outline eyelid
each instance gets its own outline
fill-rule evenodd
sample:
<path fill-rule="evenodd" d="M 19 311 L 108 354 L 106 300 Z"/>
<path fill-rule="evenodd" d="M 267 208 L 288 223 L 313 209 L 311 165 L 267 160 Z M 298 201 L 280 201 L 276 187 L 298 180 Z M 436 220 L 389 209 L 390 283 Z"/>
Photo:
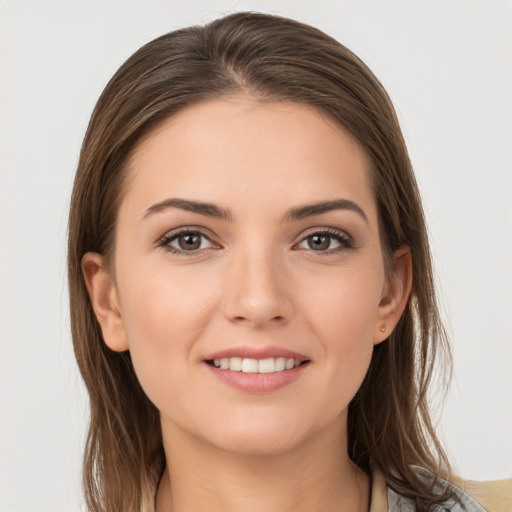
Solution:
<path fill-rule="evenodd" d="M 156 246 L 175 254 L 194 255 L 207 250 L 211 250 L 213 248 L 221 248 L 220 243 L 215 239 L 216 237 L 210 232 L 198 226 L 182 226 L 166 232 L 166 233 L 157 240 Z M 210 247 L 202 249 L 187 251 L 170 246 L 169 243 L 180 236 L 185 234 L 197 234 L 207 239 L 214 247 Z"/>
<path fill-rule="evenodd" d="M 340 236 L 347 239 L 352 241 L 351 235 L 344 230 L 337 228 L 326 226 L 316 226 L 309 228 L 300 234 L 300 238 L 301 240 L 313 234 L 322 234 L 320 233 L 335 235 Z"/>
<path fill-rule="evenodd" d="M 341 245 L 340 247 L 323 251 L 315 251 L 312 249 L 308 249 L 312 252 L 319 255 L 324 254 L 330 254 L 347 250 L 354 249 L 356 245 L 351 235 L 345 231 L 340 229 L 329 227 L 313 227 L 300 234 L 300 239 L 294 245 L 295 248 L 309 237 L 313 235 L 327 235 L 337 240 Z"/>

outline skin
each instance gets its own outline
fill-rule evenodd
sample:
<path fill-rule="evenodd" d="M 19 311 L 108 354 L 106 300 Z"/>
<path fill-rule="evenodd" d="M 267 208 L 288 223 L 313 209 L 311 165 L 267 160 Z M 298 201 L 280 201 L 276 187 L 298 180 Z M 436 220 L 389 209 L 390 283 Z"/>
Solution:
<path fill-rule="evenodd" d="M 400 318 L 410 292 L 411 264 L 408 248 L 402 248 L 393 257 L 394 275 L 385 275 L 375 198 L 369 183 L 369 163 L 363 150 L 345 130 L 311 107 L 292 103 L 266 103 L 239 96 L 200 103 L 184 110 L 164 122 L 139 145 L 130 162 L 128 187 L 120 206 L 113 263 L 107 268 L 101 255 L 88 252 L 83 259 L 84 276 L 106 344 L 114 351 L 130 350 L 140 384 L 161 413 L 164 444 L 168 465 L 157 494 L 157 511 L 253 511 L 369 510 L 369 477 L 348 459 L 346 441 L 347 408 L 368 370 L 374 345 L 386 339 Z M 259 347 L 274 345 L 302 353 L 311 361 L 297 380 L 273 392 L 250 393 L 232 388 L 215 378 L 204 361 L 208 354 L 237 345 Z M 148 213 L 151 207 L 172 197 L 212 203 L 232 214 L 227 220 L 171 207 Z M 363 213 L 344 208 L 290 220 L 285 215 L 292 208 L 338 199 L 353 201 Z M 168 248 L 179 248 L 179 239 L 168 240 L 174 229 L 183 227 L 201 229 L 206 235 L 197 251 L 173 253 Z M 332 229 L 344 238 L 322 238 L 328 248 L 321 251 L 310 236 Z"/>

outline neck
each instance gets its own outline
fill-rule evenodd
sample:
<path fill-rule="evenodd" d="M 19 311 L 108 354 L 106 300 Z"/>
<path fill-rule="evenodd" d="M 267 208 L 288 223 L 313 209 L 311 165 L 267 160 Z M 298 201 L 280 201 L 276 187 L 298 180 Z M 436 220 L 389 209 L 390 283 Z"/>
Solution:
<path fill-rule="evenodd" d="M 369 478 L 364 472 L 352 463 L 347 454 L 346 439 L 338 429 L 326 430 L 312 440 L 306 441 L 287 452 L 269 455 L 251 455 L 227 452 L 219 449 L 191 436 L 178 428 L 163 423 L 164 445 L 168 464 L 158 489 L 156 503 L 156 512 L 202 512 L 206 510 L 213 512 L 309 512 L 316 509 L 325 512 L 345 510 L 366 512 L 369 507 Z"/>

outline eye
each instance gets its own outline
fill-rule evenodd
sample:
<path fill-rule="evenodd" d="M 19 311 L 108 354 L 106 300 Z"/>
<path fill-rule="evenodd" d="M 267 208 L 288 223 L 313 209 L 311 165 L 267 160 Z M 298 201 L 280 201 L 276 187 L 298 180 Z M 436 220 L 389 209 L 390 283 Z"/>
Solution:
<path fill-rule="evenodd" d="M 300 241 L 297 248 L 311 250 L 317 252 L 335 252 L 353 248 L 353 244 L 349 236 L 342 232 L 337 230 L 328 229 L 311 233 Z"/>
<path fill-rule="evenodd" d="M 182 230 L 176 233 L 167 234 L 159 241 L 158 245 L 173 253 L 195 253 L 204 249 L 212 248 L 217 246 L 205 234 L 200 231 L 186 229 L 188 230 Z"/>

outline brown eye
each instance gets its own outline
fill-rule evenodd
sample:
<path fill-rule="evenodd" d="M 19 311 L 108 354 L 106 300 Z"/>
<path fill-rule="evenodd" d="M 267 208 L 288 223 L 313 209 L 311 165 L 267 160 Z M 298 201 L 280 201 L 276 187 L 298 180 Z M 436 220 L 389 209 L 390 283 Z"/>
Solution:
<path fill-rule="evenodd" d="M 326 235 L 316 234 L 307 237 L 307 243 L 309 248 L 314 250 L 323 251 L 329 249 L 331 242 L 331 237 Z"/>
<path fill-rule="evenodd" d="M 330 253 L 340 252 L 344 250 L 348 250 L 353 248 L 353 243 L 348 235 L 342 231 L 331 229 L 325 230 L 314 232 L 303 238 L 297 247 L 301 249 L 304 249 L 319 253 L 321 252 Z"/>
<path fill-rule="evenodd" d="M 198 231 L 183 230 L 183 231 L 163 237 L 159 243 L 160 246 L 165 248 L 169 251 L 177 254 L 194 253 L 202 250 L 211 248 L 216 246 L 214 245 L 207 236 Z"/>
<path fill-rule="evenodd" d="M 201 240 L 202 236 L 199 234 L 193 234 L 191 233 L 189 234 L 182 235 L 177 238 L 179 248 L 186 251 L 191 250 L 196 250 L 200 248 L 201 244 Z"/>

